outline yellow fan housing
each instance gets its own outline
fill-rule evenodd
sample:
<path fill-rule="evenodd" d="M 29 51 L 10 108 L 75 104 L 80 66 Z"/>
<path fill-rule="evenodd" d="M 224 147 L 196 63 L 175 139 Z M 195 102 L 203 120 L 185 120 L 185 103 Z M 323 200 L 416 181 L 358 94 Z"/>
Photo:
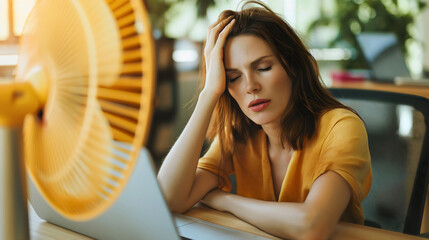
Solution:
<path fill-rule="evenodd" d="M 34 88 L 41 106 L 37 114 L 29 114 L 24 121 L 24 153 L 27 172 L 49 204 L 64 217 L 77 221 L 91 219 L 102 213 L 117 199 L 131 174 L 141 148 L 144 144 L 148 135 L 153 106 L 155 78 L 154 48 L 148 14 L 141 0 L 38 0 L 25 25 L 21 45 L 16 77 L 16 81 L 29 84 Z"/>

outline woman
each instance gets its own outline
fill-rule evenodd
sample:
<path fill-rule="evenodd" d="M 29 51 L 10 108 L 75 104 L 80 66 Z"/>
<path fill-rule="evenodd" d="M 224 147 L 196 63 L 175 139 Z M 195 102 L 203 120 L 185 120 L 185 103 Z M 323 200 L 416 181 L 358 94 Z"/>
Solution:
<path fill-rule="evenodd" d="M 354 111 L 335 100 L 322 85 L 316 62 L 291 27 L 262 3 L 252 1 L 244 4 L 241 12 L 225 11 L 221 13 L 218 21 L 209 27 L 204 51 L 203 72 L 203 87 L 190 120 L 164 161 L 158 175 L 158 180 L 171 210 L 180 213 L 185 212 L 200 201 L 213 208 L 229 212 L 271 234 L 284 238 L 300 239 L 329 238 L 339 220 L 357 223 L 364 223 L 361 202 L 370 190 L 372 176 L 366 131 L 362 122 Z M 200 154 L 206 134 L 214 139 L 207 153 L 199 160 Z M 228 176 L 235 175 L 237 186 L 237 194 L 229 193 L 231 186 Z M 246 8 L 249 3 L 257 3 L 260 7 Z"/>

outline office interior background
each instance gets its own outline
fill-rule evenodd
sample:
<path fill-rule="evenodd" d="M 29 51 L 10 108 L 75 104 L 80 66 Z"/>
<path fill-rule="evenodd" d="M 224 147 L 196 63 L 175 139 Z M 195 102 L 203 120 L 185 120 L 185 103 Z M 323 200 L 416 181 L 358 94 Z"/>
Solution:
<path fill-rule="evenodd" d="M 347 72 L 358 76 L 368 77 L 368 67 L 357 45 L 354 35 L 366 31 L 392 32 L 397 35 L 406 57 L 407 64 L 413 77 L 427 76 L 429 69 L 429 17 L 429 0 L 382 0 L 378 1 L 370 0 L 282 0 L 266 0 L 265 3 L 282 16 L 296 29 L 318 62 L 323 80 L 328 87 L 332 84 L 332 76 L 337 73 Z M 184 127 L 192 111 L 194 98 L 197 94 L 199 83 L 199 67 L 203 45 L 208 25 L 215 21 L 219 13 L 225 9 L 239 9 L 241 1 L 237 0 L 149 0 L 146 4 L 150 11 L 154 37 L 156 44 L 157 72 L 157 87 L 156 106 L 150 139 L 147 146 L 154 156 L 155 162 L 159 165 L 173 143 Z M 0 0 L 0 79 L 12 79 L 19 54 L 19 39 L 26 19 L 37 0 Z"/>
<path fill-rule="evenodd" d="M 323 80 L 328 87 L 332 84 L 332 75 L 345 72 L 355 75 L 368 77 L 368 66 L 360 53 L 354 35 L 366 31 L 392 32 L 397 35 L 406 57 L 407 64 L 413 77 L 427 76 L 429 69 L 429 17 L 429 0 L 382 0 L 378 1 L 370 0 L 282 0 L 266 0 L 265 3 L 282 16 L 296 29 L 318 62 Z M 158 166 L 184 127 L 192 111 L 194 98 L 198 93 L 200 59 L 208 25 L 215 21 L 219 13 L 225 9 L 239 9 L 241 1 L 237 0 L 149 0 L 146 4 L 150 11 L 154 37 L 156 44 L 157 72 L 156 109 L 154 115 L 150 139 L 147 146 L 150 150 Z M 0 80 L 13 78 L 14 70 L 19 57 L 19 40 L 24 23 L 36 0 L 0 0 Z"/>

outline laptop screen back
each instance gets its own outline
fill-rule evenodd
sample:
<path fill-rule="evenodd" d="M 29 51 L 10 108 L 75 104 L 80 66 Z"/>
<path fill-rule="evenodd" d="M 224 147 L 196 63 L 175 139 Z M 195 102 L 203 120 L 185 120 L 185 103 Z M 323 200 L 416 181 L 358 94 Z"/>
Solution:
<path fill-rule="evenodd" d="M 392 33 L 362 33 L 357 35 L 357 40 L 366 60 L 370 66 L 371 74 L 371 78 L 376 81 L 389 82 L 393 82 L 395 77 L 409 77 L 410 75 L 406 65 L 404 56 L 398 43 L 396 36 Z"/>

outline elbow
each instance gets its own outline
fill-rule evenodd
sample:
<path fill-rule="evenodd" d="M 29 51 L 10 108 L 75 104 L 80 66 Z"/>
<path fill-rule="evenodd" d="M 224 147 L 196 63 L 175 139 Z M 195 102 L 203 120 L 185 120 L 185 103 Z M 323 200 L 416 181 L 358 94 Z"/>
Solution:
<path fill-rule="evenodd" d="M 306 240 L 323 240 L 328 239 L 329 235 L 329 234 L 326 233 L 326 230 L 314 228 L 310 228 L 312 229 L 308 229 L 304 232 L 302 234 L 299 238 L 299 239 Z"/>
<path fill-rule="evenodd" d="M 295 239 L 310 240 L 324 240 L 329 238 L 332 233 L 334 229 L 335 225 L 332 227 L 327 226 L 326 221 L 324 221 L 321 217 L 316 214 L 312 213 L 307 213 L 302 219 L 299 229 L 296 233 L 296 237 L 293 238 Z"/>
<path fill-rule="evenodd" d="M 168 206 L 171 213 L 183 214 L 187 211 L 190 209 L 187 207 L 182 206 L 184 205 L 173 204 L 169 204 L 167 203 Z"/>
<path fill-rule="evenodd" d="M 171 198 L 164 196 L 165 201 L 170 211 L 170 212 L 175 213 L 182 214 L 188 210 L 188 208 L 184 207 L 184 204 L 181 204 L 177 199 Z"/>
<path fill-rule="evenodd" d="M 169 210 L 173 213 L 177 213 L 181 214 L 187 211 L 189 208 L 184 207 L 184 203 L 185 201 L 181 199 L 181 197 L 176 193 L 172 191 L 168 184 L 164 183 L 163 179 L 158 175 L 157 179 L 162 195 L 163 195 L 163 199 Z"/>
<path fill-rule="evenodd" d="M 181 203 L 180 199 L 179 199 L 173 195 L 169 194 L 165 191 L 161 191 L 163 192 L 163 199 L 169 210 L 173 213 L 177 213 L 181 214 L 185 212 L 188 209 L 185 209 Z"/>
<path fill-rule="evenodd" d="M 171 196 L 164 196 L 165 201 L 171 213 L 183 214 L 191 208 L 193 206 L 187 206 L 190 205 L 186 203 L 186 201 L 178 199 L 177 197 Z"/>

